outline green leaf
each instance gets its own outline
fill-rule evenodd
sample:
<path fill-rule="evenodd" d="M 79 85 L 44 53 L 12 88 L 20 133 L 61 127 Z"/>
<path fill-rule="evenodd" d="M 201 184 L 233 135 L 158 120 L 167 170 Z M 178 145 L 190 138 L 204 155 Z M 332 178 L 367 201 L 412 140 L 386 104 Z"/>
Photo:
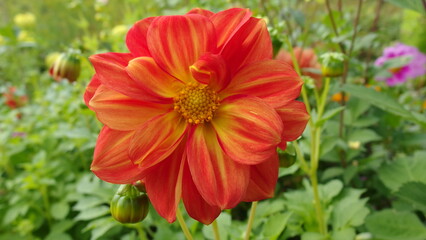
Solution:
<path fill-rule="evenodd" d="M 340 112 L 344 110 L 345 108 L 346 107 L 343 106 L 339 107 L 329 110 L 325 112 L 321 119 L 320 119 L 316 122 L 315 123 L 316 126 L 321 126 L 328 120 L 336 115 Z"/>
<path fill-rule="evenodd" d="M 403 117 L 408 120 L 414 121 L 425 126 L 426 126 L 426 121 L 423 121 L 420 117 L 414 116 L 411 112 L 407 110 L 399 103 L 395 99 L 388 95 L 382 92 L 378 92 L 370 88 L 354 85 L 348 84 L 343 87 L 343 90 L 351 94 L 351 95 L 371 104 L 383 110 L 396 115 Z"/>
<path fill-rule="evenodd" d="M 69 235 L 65 233 L 59 232 L 54 232 L 50 234 L 44 239 L 47 240 L 72 240 L 72 237 Z"/>
<path fill-rule="evenodd" d="M 352 227 L 356 227 L 362 225 L 366 216 L 368 215 L 369 211 L 367 207 L 365 206 L 368 199 L 359 199 L 363 191 L 361 190 L 356 190 L 350 189 L 345 191 L 341 199 L 339 198 L 337 202 L 333 202 L 332 223 L 334 230 L 341 230 Z"/>
<path fill-rule="evenodd" d="M 426 211 L 426 184 L 421 182 L 407 182 L 401 186 L 395 194 L 396 195 L 410 204 L 416 209 L 424 211 Z"/>
<path fill-rule="evenodd" d="M 334 240 L 351 240 L 355 239 L 356 233 L 354 228 L 346 228 L 341 230 L 335 231 L 333 231 L 331 239 Z"/>
<path fill-rule="evenodd" d="M 273 215 L 269 217 L 264 226 L 263 231 L 263 235 L 266 237 L 271 238 L 279 236 L 286 226 L 287 223 L 292 214 L 292 212 L 288 212 L 284 213 L 278 213 Z"/>
<path fill-rule="evenodd" d="M 319 187 L 320 196 L 324 202 L 328 202 L 330 201 L 336 196 L 340 193 L 343 188 L 343 183 L 339 180 L 332 180 L 326 184 Z"/>
<path fill-rule="evenodd" d="M 426 175 L 423 170 L 426 169 L 426 152 L 416 152 L 413 157 L 401 157 L 397 158 L 392 162 L 382 165 L 378 171 L 378 175 L 380 179 L 385 185 L 387 187 L 393 191 L 397 191 L 403 184 L 407 182 L 414 181 L 421 182 L 426 184 Z"/>
<path fill-rule="evenodd" d="M 228 230 L 231 226 L 231 221 L 232 223 L 231 217 L 228 213 L 224 212 L 222 212 L 217 219 L 216 219 L 220 235 L 220 239 L 228 239 L 228 234 L 229 236 Z M 202 230 L 203 234 L 206 239 L 214 239 L 214 235 L 212 225 L 207 226 L 205 225 Z"/>
<path fill-rule="evenodd" d="M 306 232 L 302 234 L 301 239 L 302 240 L 325 240 L 326 238 L 326 237 L 319 233 L 315 232 Z"/>
<path fill-rule="evenodd" d="M 422 240 L 426 239 L 426 228 L 420 221 L 415 214 L 407 212 L 397 212 L 393 210 L 383 210 L 385 211 L 378 212 L 371 215 L 366 219 L 366 226 L 368 230 L 372 233 L 374 237 L 385 240 Z"/>
<path fill-rule="evenodd" d="M 402 8 L 409 9 L 416 11 L 420 13 L 426 14 L 426 10 L 424 4 L 423 6 L 422 0 L 385 0 L 388 2 Z"/>
<path fill-rule="evenodd" d="M 362 143 L 367 143 L 369 142 L 381 140 L 381 138 L 375 131 L 368 129 L 358 129 L 351 132 L 351 133 L 348 137 L 348 141 L 358 141 Z"/>
<path fill-rule="evenodd" d="M 54 219 L 61 220 L 63 219 L 68 215 L 70 208 L 67 202 L 63 201 L 62 201 L 52 204 L 51 209 L 51 214 Z"/>
<path fill-rule="evenodd" d="M 75 218 L 75 220 L 89 220 L 97 218 L 104 215 L 108 214 L 110 211 L 109 207 L 105 206 L 99 206 L 94 208 L 88 209 L 79 213 Z"/>

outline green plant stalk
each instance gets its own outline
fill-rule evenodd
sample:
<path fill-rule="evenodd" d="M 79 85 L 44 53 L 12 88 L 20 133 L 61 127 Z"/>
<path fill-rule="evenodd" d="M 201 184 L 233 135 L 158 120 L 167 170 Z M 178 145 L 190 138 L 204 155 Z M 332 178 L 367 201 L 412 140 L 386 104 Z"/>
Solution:
<path fill-rule="evenodd" d="M 50 206 L 49 197 L 47 193 L 47 189 L 46 185 L 41 185 L 39 189 L 42 195 L 43 202 L 45 210 L 45 212 L 44 213 L 47 220 L 49 226 L 52 226 L 52 218 L 50 212 Z"/>
<path fill-rule="evenodd" d="M 138 234 L 140 240 L 147 240 L 147 238 L 143 228 L 142 223 L 137 223 L 139 224 L 132 224 L 135 226 L 131 226 L 137 230 Z"/>
<path fill-rule="evenodd" d="M 244 240 L 248 240 L 250 239 L 250 235 L 254 219 L 258 202 L 257 201 L 253 201 L 255 202 L 252 202 L 251 211 L 250 209 L 250 214 L 249 218 L 245 235 Z"/>
<path fill-rule="evenodd" d="M 300 166 L 305 173 L 309 173 L 310 171 L 310 169 L 304 157 L 300 147 L 297 141 L 292 142 L 292 143 L 294 147 L 296 152 L 297 158 L 299 160 L 300 164 Z"/>
<path fill-rule="evenodd" d="M 212 223 L 212 226 L 214 234 L 214 239 L 216 240 L 220 240 L 220 235 L 218 225 L 216 220 L 215 219 Z"/>
<path fill-rule="evenodd" d="M 187 240 L 193 240 L 193 238 L 184 220 L 181 212 L 179 208 L 180 207 L 177 207 L 176 214 L 176 216 L 183 232 Z"/>

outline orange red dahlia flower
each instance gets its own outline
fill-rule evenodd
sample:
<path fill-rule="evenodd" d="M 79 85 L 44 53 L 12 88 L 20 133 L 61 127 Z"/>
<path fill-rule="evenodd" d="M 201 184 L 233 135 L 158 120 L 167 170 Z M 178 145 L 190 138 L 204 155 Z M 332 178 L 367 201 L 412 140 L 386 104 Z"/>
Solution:
<path fill-rule="evenodd" d="M 322 85 L 322 77 L 320 73 L 321 67 L 317 59 L 317 57 L 313 49 L 296 47 L 293 50 L 296 59 L 302 74 L 303 75 L 308 76 L 315 80 L 315 86 L 320 89 Z M 292 59 L 291 54 L 283 49 L 281 49 L 278 53 L 275 58 L 278 60 L 284 61 L 294 67 Z M 319 71 L 317 73 L 313 71 Z"/>
<path fill-rule="evenodd" d="M 157 212 L 169 222 L 174 222 L 178 203 L 182 199 L 188 214 L 202 223 L 209 224 L 218 216 L 221 210 L 235 207 L 240 201 L 253 201 L 273 197 L 279 166 L 276 147 L 285 148 L 287 141 L 293 141 L 301 135 L 309 118 L 303 103 L 295 100 L 299 95 L 302 82 L 290 65 L 272 59 L 272 43 L 265 23 L 262 19 L 254 18 L 249 10 L 235 8 L 215 13 L 201 9 L 194 9 L 185 15 L 152 17 L 137 21 L 127 34 L 126 41 L 130 53 L 104 53 L 89 57 L 96 71 L 83 97 L 89 108 L 96 112 L 98 119 L 105 125 L 99 135 L 94 154 L 91 170 L 104 181 L 119 184 L 125 184 L 143 180 L 150 200 Z"/>
<path fill-rule="evenodd" d="M 28 101 L 28 97 L 25 95 L 18 95 L 16 92 L 17 88 L 12 86 L 7 89 L 7 93 L 6 91 L 3 95 L 5 98 L 5 103 L 10 107 L 8 108 L 14 109 L 19 108 L 25 105 Z"/>

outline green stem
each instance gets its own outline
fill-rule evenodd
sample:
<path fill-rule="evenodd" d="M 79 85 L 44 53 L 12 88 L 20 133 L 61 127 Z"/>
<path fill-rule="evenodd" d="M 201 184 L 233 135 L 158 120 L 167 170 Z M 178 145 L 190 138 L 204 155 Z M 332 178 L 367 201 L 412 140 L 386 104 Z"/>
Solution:
<path fill-rule="evenodd" d="M 319 194 L 318 187 L 317 173 L 316 171 L 312 171 L 310 178 L 311 180 L 314 197 L 315 207 L 320 234 L 321 233 L 324 237 L 327 233 L 327 228 L 324 220 L 324 216 L 321 202 Z"/>
<path fill-rule="evenodd" d="M 254 219 L 257 206 L 258 202 L 257 201 L 253 201 L 255 202 L 252 202 L 251 211 L 250 209 L 250 214 L 247 226 L 246 233 L 244 239 L 244 240 L 248 240 L 250 239 L 250 235 Z"/>
<path fill-rule="evenodd" d="M 329 91 L 330 81 L 330 77 L 327 77 L 325 80 L 324 88 L 319 102 L 318 111 L 318 121 L 321 118 L 323 113 L 324 113 L 325 105 L 327 98 L 328 93 Z"/>
<path fill-rule="evenodd" d="M 214 239 L 216 240 L 220 240 L 220 235 L 218 225 L 216 219 L 214 222 L 213 220 L 212 226 L 214 234 Z"/>
<path fill-rule="evenodd" d="M 42 195 L 43 202 L 44 204 L 45 212 L 45 216 L 47 220 L 49 226 L 52 226 L 52 218 L 50 214 L 50 204 L 48 196 L 47 189 L 46 185 L 41 185 L 40 189 L 39 189 Z"/>
<path fill-rule="evenodd" d="M 133 227 L 137 230 L 140 240 L 147 240 L 147 238 L 142 225 L 141 223 L 137 224 Z"/>
<path fill-rule="evenodd" d="M 308 174 L 310 173 L 310 170 L 306 161 L 301 150 L 299 145 L 297 141 L 293 141 L 292 143 L 295 149 L 296 153 L 297 156 L 296 156 L 300 163 L 300 165 L 303 171 Z"/>
<path fill-rule="evenodd" d="M 181 212 L 178 206 L 176 213 L 176 216 L 183 232 L 187 240 L 193 240 L 191 233 L 190 233 L 188 228 L 184 220 Z"/>

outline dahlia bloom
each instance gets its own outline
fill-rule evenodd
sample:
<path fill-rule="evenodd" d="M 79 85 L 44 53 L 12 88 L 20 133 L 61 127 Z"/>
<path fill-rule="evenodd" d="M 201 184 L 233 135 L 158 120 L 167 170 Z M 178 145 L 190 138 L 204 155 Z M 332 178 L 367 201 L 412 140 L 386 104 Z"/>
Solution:
<path fill-rule="evenodd" d="M 400 67 L 388 69 L 391 74 L 391 77 L 384 77 L 380 76 L 376 77 L 377 80 L 382 81 L 386 81 L 387 85 L 392 86 L 404 83 L 409 79 L 415 78 L 426 74 L 426 55 L 422 53 L 416 48 L 412 46 L 405 45 L 401 43 L 398 43 L 393 46 L 385 48 L 382 56 L 378 58 L 375 62 L 375 66 L 382 66 L 388 61 L 394 58 L 401 57 L 411 57 L 410 61 L 405 65 Z"/>
<path fill-rule="evenodd" d="M 320 73 L 321 69 L 321 66 L 318 61 L 314 50 L 309 48 L 305 48 L 295 47 L 293 50 L 302 75 L 308 76 L 315 80 L 315 84 L 317 88 L 321 88 L 322 82 L 322 77 Z M 292 59 L 291 54 L 283 49 L 281 49 L 277 54 L 275 58 L 278 60 L 284 61 L 294 67 Z"/>
<path fill-rule="evenodd" d="M 89 57 L 96 71 L 86 90 L 84 99 L 88 107 L 96 112 L 98 119 L 105 125 L 99 134 L 91 169 L 102 180 L 117 184 L 129 184 L 139 180 L 144 181 L 147 193 L 153 206 L 160 215 L 170 222 L 175 221 L 177 204 L 182 199 L 189 216 L 208 225 L 220 214 L 221 210 L 235 207 L 240 201 L 254 201 L 272 197 L 277 179 L 279 165 L 276 147 L 286 148 L 286 141 L 293 141 L 301 135 L 309 118 L 303 103 L 295 100 L 300 92 L 302 81 L 288 64 L 272 59 L 272 44 L 264 21 L 253 17 L 248 9 L 231 9 L 215 13 L 201 9 L 194 9 L 185 15 L 152 17 L 137 21 L 127 34 L 126 43 L 130 53 L 104 53 Z"/>

